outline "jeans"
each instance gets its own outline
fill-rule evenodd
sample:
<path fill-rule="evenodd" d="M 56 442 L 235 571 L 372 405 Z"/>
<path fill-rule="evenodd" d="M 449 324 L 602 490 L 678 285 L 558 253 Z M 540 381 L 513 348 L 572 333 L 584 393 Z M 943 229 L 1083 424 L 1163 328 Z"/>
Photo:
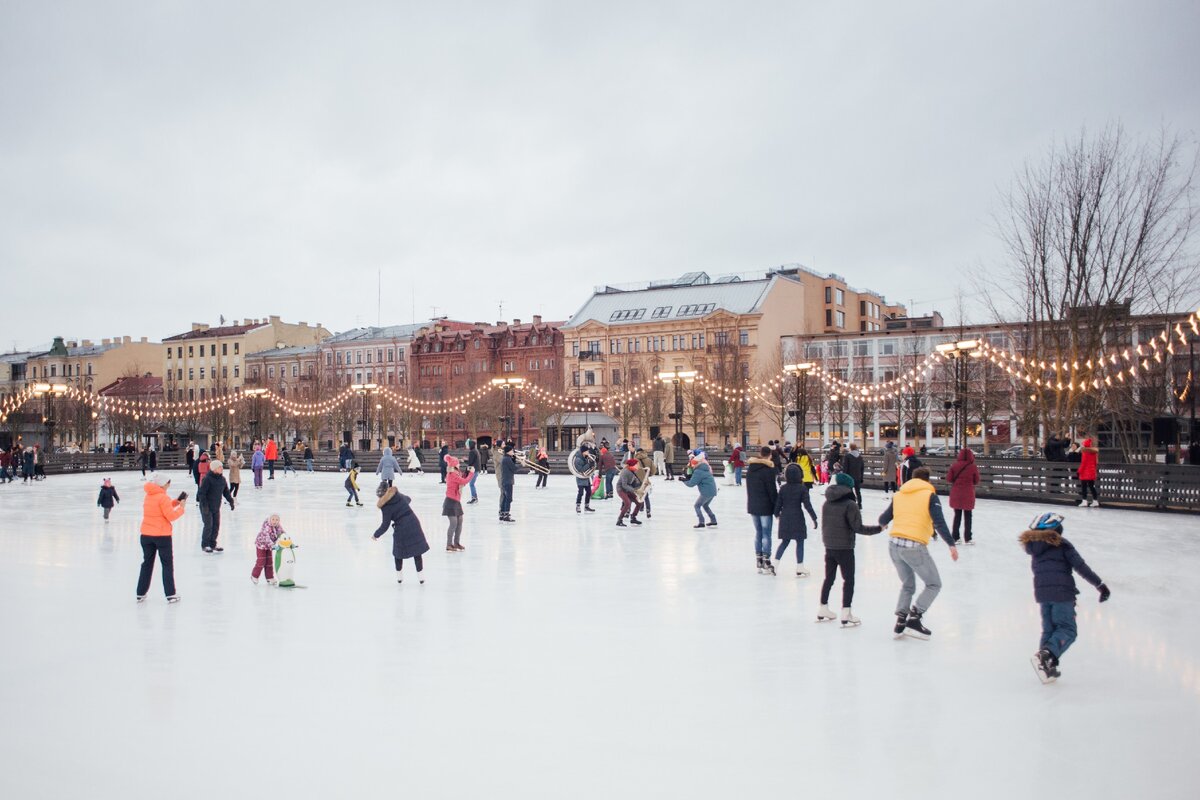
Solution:
<path fill-rule="evenodd" d="M 347 489 L 348 493 L 347 504 L 348 504 L 352 501 L 361 504 L 359 496 L 357 490 L 351 487 Z"/>
<path fill-rule="evenodd" d="M 590 505 L 590 481 L 585 480 L 581 481 L 577 479 L 577 493 L 575 502 L 577 507 L 582 503 Z"/>
<path fill-rule="evenodd" d="M 267 465 L 269 474 L 269 479 L 274 480 L 275 464 L 275 460 L 271 459 L 266 461 Z"/>
<path fill-rule="evenodd" d="M 743 467 L 739 466 L 735 466 L 733 472 L 734 472 L 735 484 L 739 486 L 742 485 Z"/>
<path fill-rule="evenodd" d="M 1042 648 L 1049 650 L 1058 660 L 1062 656 L 1075 640 L 1077 636 L 1075 602 L 1063 602 L 1041 603 L 1042 634 L 1040 642 Z"/>
<path fill-rule="evenodd" d="M 470 490 L 472 500 L 477 499 L 477 491 L 475 487 L 475 483 L 478 475 L 478 470 L 471 473 L 471 477 L 468 486 Z"/>
<path fill-rule="evenodd" d="M 607 470 L 604 475 L 605 497 L 610 499 L 613 495 L 613 479 L 616 474 L 616 470 Z"/>
<path fill-rule="evenodd" d="M 837 571 L 840 568 L 843 581 L 842 608 L 848 608 L 852 606 L 855 584 L 855 553 L 853 549 L 845 550 L 837 550 L 825 549 L 825 575 L 820 597 L 822 605 L 827 605 Z"/>
<path fill-rule="evenodd" d="M 774 555 L 776 560 L 781 560 L 790 542 L 794 541 L 796 545 L 796 560 L 797 564 L 802 564 L 804 560 L 804 539 L 781 539 Z"/>
<path fill-rule="evenodd" d="M 966 542 L 972 542 L 972 518 L 973 514 L 972 510 L 954 509 L 952 528 L 952 536 L 954 541 L 958 543 L 960 536 L 960 523 L 965 520 L 964 533 Z"/>
<path fill-rule="evenodd" d="M 173 561 L 172 538 L 168 536 L 149 536 L 141 535 L 140 540 L 144 556 L 137 586 L 137 596 L 144 596 L 148 591 L 153 573 L 156 553 L 162 567 L 164 593 L 169 597 L 176 594 L 173 569 Z"/>
<path fill-rule="evenodd" d="M 665 468 L 665 472 L 667 480 L 674 480 L 675 476 L 673 467 L 673 463 L 670 461 L 664 461 Z"/>
<path fill-rule="evenodd" d="M 704 514 L 706 513 L 711 523 L 716 523 L 716 518 L 711 510 L 710 505 L 714 497 L 701 494 L 694 503 L 694 510 L 700 523 L 704 523 Z"/>
<path fill-rule="evenodd" d="M 219 532 L 220 520 L 220 513 L 219 508 L 215 513 L 204 506 L 200 507 L 203 525 L 201 546 L 204 548 L 215 548 L 217 545 L 217 537 Z"/>
<path fill-rule="evenodd" d="M 306 467 L 307 472 L 311 473 L 314 472 L 314 463 L 313 459 L 309 458 L 310 459 L 305 459 Z"/>
<path fill-rule="evenodd" d="M 760 556 L 770 556 L 771 552 L 771 536 L 774 516 L 770 515 L 761 516 L 757 515 L 751 515 L 755 530 L 755 546 L 756 554 Z"/>
<path fill-rule="evenodd" d="M 513 485 L 504 485 L 500 487 L 500 500 L 499 513 L 502 515 L 508 515 L 511 509 L 513 494 Z"/>
<path fill-rule="evenodd" d="M 889 552 L 902 583 L 895 613 L 908 612 L 910 606 L 922 613 L 928 610 L 941 588 L 940 575 L 932 556 L 926 546 L 908 547 L 900 547 L 891 542 Z M 913 600 L 916 586 L 916 577 L 920 577 L 925 586 L 914 604 Z"/>
<path fill-rule="evenodd" d="M 273 551 L 269 549 L 256 548 L 256 562 L 252 572 L 252 578 L 256 579 L 265 571 L 267 580 L 270 581 L 274 579 L 273 561 Z"/>

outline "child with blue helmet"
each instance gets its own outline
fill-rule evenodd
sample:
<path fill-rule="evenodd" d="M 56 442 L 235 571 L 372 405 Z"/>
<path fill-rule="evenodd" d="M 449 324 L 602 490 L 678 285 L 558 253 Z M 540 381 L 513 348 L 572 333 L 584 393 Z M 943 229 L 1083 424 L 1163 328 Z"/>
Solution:
<path fill-rule="evenodd" d="M 1098 589 L 1101 603 L 1109 599 L 1110 591 L 1097 574 L 1090 569 L 1073 545 L 1063 537 L 1063 516 L 1049 511 L 1036 517 L 1018 539 L 1032 559 L 1035 599 L 1041 607 L 1042 631 L 1039 650 L 1030 660 L 1043 683 L 1051 683 L 1061 675 L 1058 668 L 1061 657 L 1076 639 L 1077 631 L 1075 606 L 1078 593 L 1073 575 L 1074 571 Z"/>

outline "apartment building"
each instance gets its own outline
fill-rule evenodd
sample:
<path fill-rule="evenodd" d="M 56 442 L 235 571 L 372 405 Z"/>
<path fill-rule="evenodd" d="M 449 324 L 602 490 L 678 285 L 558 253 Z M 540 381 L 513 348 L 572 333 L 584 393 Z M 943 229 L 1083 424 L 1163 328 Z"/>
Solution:
<path fill-rule="evenodd" d="M 321 358 L 322 368 L 330 384 L 341 387 L 349 385 L 374 383 L 391 387 L 400 393 L 408 393 L 410 386 L 412 343 L 419 332 L 430 326 L 431 322 L 421 323 L 357 328 L 329 337 L 321 344 Z M 471 328 L 471 323 L 442 319 L 433 322 L 444 330 L 459 330 Z"/>
<path fill-rule="evenodd" d="M 65 384 L 87 392 L 92 392 L 123 377 L 158 375 L 161 371 L 163 346 L 144 337 L 135 341 L 128 336 L 101 339 L 97 344 L 91 340 L 65 341 L 63 337 L 55 337 L 51 350 L 27 357 L 25 370 L 26 384 L 44 383 Z"/>

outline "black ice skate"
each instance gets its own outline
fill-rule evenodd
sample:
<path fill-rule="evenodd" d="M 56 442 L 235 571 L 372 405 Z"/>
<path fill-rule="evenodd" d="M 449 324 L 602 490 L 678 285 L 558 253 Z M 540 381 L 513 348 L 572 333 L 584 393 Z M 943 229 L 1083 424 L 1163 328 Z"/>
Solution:
<path fill-rule="evenodd" d="M 708 522 L 708 526 L 711 527 L 716 527 L 717 525 L 717 520 L 714 518 Z"/>
<path fill-rule="evenodd" d="M 760 554 L 756 556 L 757 560 L 757 570 L 758 574 L 763 574 L 764 570 L 764 561 L 763 556 Z"/>
<path fill-rule="evenodd" d="M 581 510 L 581 504 L 577 503 L 576 506 L 576 512 L 577 514 L 582 513 Z"/>
<path fill-rule="evenodd" d="M 175 603 L 179 602 L 180 598 L 178 595 L 171 595 L 166 598 L 168 603 Z"/>
<path fill-rule="evenodd" d="M 1040 680 L 1044 684 L 1052 683 L 1060 676 L 1056 668 L 1056 660 L 1052 654 L 1046 649 L 1042 649 L 1035 653 L 1031 660 L 1032 665 Z"/>
<path fill-rule="evenodd" d="M 928 640 L 931 635 L 931 631 L 922 625 L 922 613 L 914 606 L 909 613 L 905 627 L 904 634 L 922 640 Z"/>
<path fill-rule="evenodd" d="M 907 618 L 908 614 L 904 610 L 896 613 L 897 620 L 894 629 L 894 634 L 896 639 L 899 639 L 903 637 L 906 627 Z"/>
<path fill-rule="evenodd" d="M 584 509 L 584 511 L 589 512 L 595 512 L 595 509 L 590 506 L 590 504 L 585 504 Z"/>

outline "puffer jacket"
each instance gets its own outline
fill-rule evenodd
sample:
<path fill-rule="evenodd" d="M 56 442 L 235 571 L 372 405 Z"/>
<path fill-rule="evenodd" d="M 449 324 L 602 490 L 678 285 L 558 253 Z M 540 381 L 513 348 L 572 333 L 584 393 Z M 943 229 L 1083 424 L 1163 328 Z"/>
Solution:
<path fill-rule="evenodd" d="M 756 516 L 774 516 L 778 492 L 775 469 L 770 458 L 753 457 L 748 460 L 748 466 L 744 478 L 747 500 L 747 513 Z"/>
<path fill-rule="evenodd" d="M 140 528 L 140 533 L 146 536 L 159 537 L 172 535 L 172 522 L 183 516 L 185 509 L 184 504 L 167 496 L 165 488 L 155 483 L 147 482 L 144 486 L 145 496 L 143 506 L 143 518 Z"/>
<path fill-rule="evenodd" d="M 855 480 L 856 485 L 861 488 L 863 482 L 865 469 L 864 462 L 860 452 L 856 450 L 847 450 L 843 458 L 842 463 L 843 471 Z"/>
<path fill-rule="evenodd" d="M 709 464 L 705 461 L 700 461 L 694 467 L 691 476 L 685 480 L 684 485 L 697 488 L 701 497 L 715 497 L 719 491 Z"/>
<path fill-rule="evenodd" d="M 882 527 L 877 525 L 863 525 L 860 511 L 857 506 L 853 489 L 833 482 L 826 489 L 821 521 L 822 537 L 825 548 L 833 550 L 845 550 L 855 548 L 856 534 L 873 535 L 882 532 Z"/>
<path fill-rule="evenodd" d="M 263 550 L 271 550 L 279 537 L 285 535 L 285 533 L 281 526 L 272 525 L 269 517 L 264 522 L 259 532 L 256 537 L 255 544 L 256 549 Z"/>
<path fill-rule="evenodd" d="M 390 525 L 393 529 L 393 557 L 398 559 L 411 558 L 428 552 L 429 547 L 420 522 L 411 508 L 411 498 L 401 493 L 393 486 L 388 488 L 385 493 L 376 503 L 382 514 L 382 523 L 372 536 L 377 539 L 385 533 Z"/>
<path fill-rule="evenodd" d="M 778 539 L 802 540 L 807 538 L 807 529 L 805 517 L 805 510 L 811 518 L 815 527 L 817 523 L 817 517 L 810 498 L 810 490 L 802 481 L 802 471 L 798 464 L 789 464 L 785 470 L 785 482 L 779 490 L 774 514 L 779 518 Z"/>
<path fill-rule="evenodd" d="M 947 473 L 946 479 L 951 485 L 949 504 L 952 509 L 963 510 L 974 510 L 976 501 L 975 487 L 980 481 L 980 474 L 975 462 L 974 452 L 967 447 L 960 450 L 956 460 Z"/>
<path fill-rule="evenodd" d="M 1031 566 L 1034 578 L 1035 602 L 1042 603 L 1073 602 L 1078 592 L 1073 575 L 1073 570 L 1094 586 L 1099 587 L 1102 581 L 1096 573 L 1092 571 L 1075 548 L 1056 530 L 1027 530 L 1018 538 L 1024 549 L 1032 558 Z"/>

